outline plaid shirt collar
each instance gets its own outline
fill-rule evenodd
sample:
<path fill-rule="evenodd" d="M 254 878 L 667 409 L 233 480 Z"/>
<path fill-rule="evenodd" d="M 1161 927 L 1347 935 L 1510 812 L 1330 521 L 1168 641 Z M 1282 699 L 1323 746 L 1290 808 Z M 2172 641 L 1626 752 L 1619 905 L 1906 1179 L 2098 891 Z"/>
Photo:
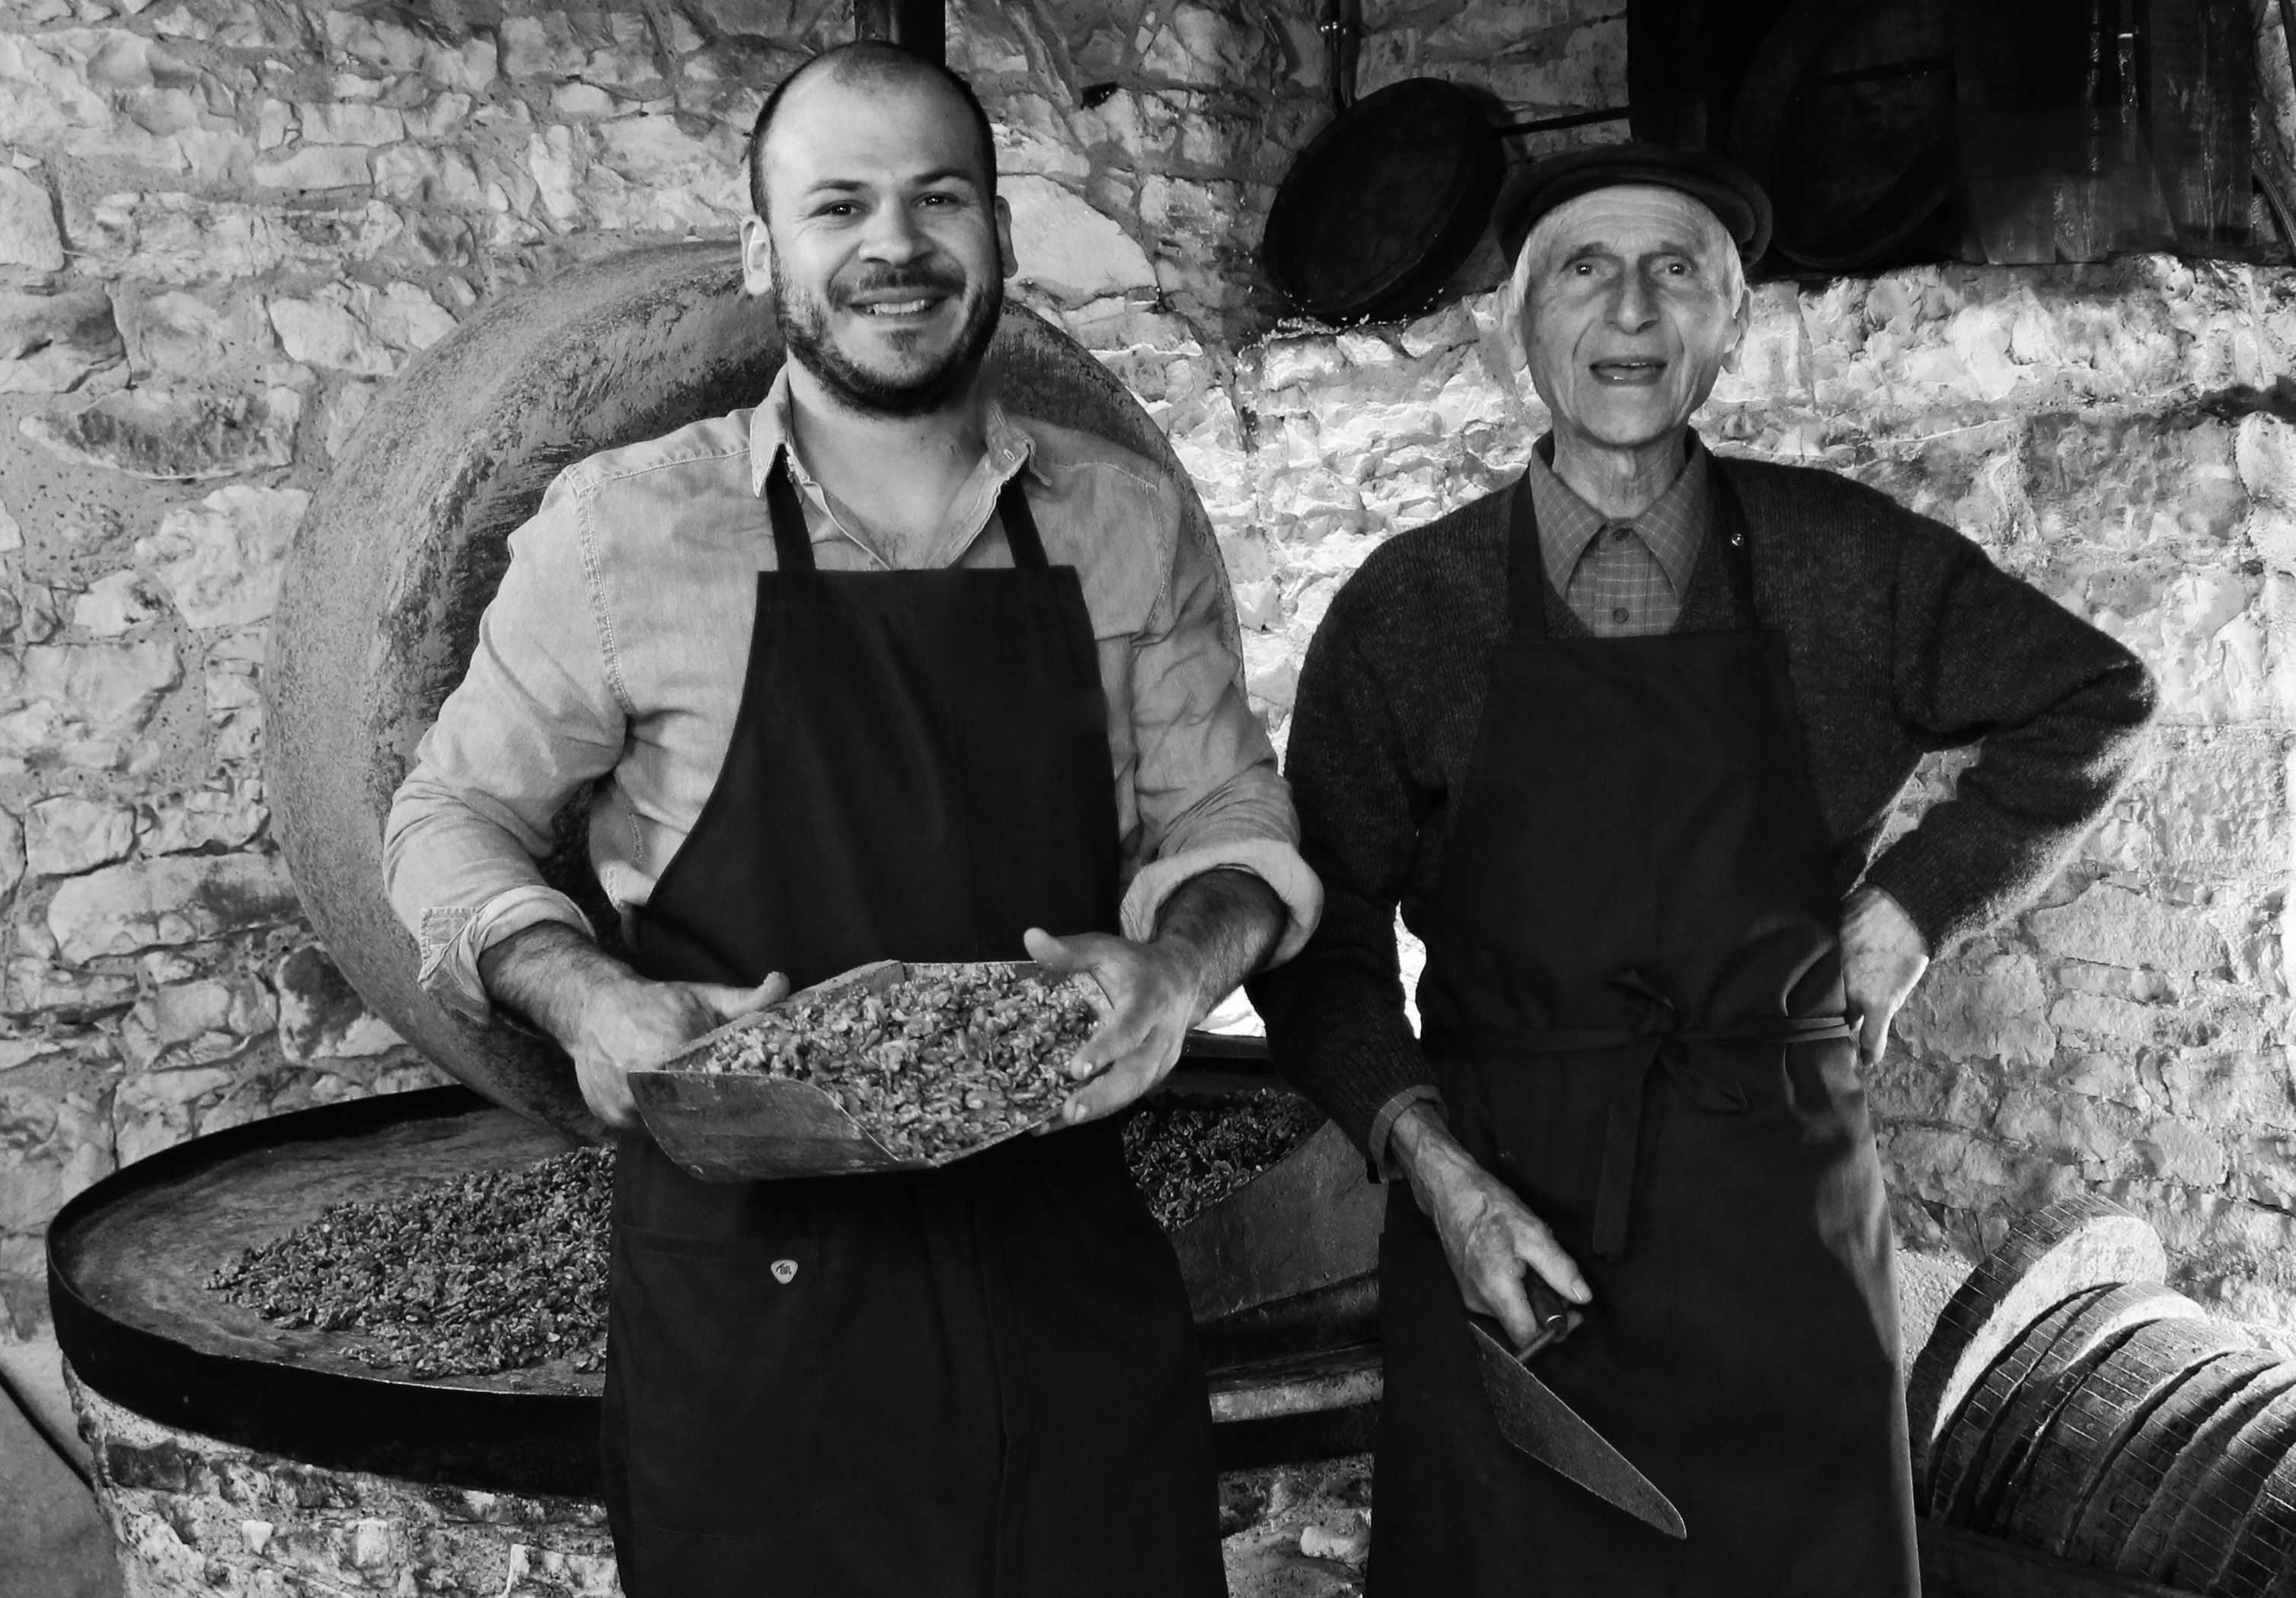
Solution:
<path fill-rule="evenodd" d="M 1694 431 L 1687 433 L 1684 467 L 1669 488 L 1639 516 L 1618 523 L 1605 518 L 1568 487 L 1553 471 L 1554 438 L 1551 432 L 1538 440 L 1525 472 L 1538 520 L 1542 558 L 1557 594 L 1567 594 L 1571 575 L 1594 538 L 1613 526 L 1632 526 L 1650 548 L 1678 597 L 1685 595 L 1711 516 L 1706 451 Z"/>

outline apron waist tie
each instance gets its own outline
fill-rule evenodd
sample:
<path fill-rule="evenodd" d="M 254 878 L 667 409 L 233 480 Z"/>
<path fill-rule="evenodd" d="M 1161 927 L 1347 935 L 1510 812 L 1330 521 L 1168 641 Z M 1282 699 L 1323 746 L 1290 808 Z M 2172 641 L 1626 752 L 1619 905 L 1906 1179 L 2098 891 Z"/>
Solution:
<path fill-rule="evenodd" d="M 1706 1113 L 1734 1114 L 1746 1110 L 1750 1102 L 1742 1085 L 1702 1070 L 1687 1058 L 1689 1045 L 1718 1044 L 1800 1044 L 1847 1038 L 1855 1035 L 1846 1017 L 1761 1017 L 1687 1030 L 1679 1027 L 1677 1009 L 1662 992 L 1632 969 L 1611 978 L 1611 982 L 1644 1002 L 1643 1018 L 1634 1028 L 1465 1028 L 1431 1024 L 1423 1030 L 1423 1045 L 1431 1054 L 1480 1063 L 1506 1063 L 1540 1055 L 1600 1050 L 1626 1051 L 1606 1117 L 1603 1151 L 1598 1174 L 1592 1247 L 1600 1257 L 1614 1265 L 1627 1258 L 1628 1227 L 1646 1086 L 1652 1069 L 1662 1066 L 1693 1106 Z"/>

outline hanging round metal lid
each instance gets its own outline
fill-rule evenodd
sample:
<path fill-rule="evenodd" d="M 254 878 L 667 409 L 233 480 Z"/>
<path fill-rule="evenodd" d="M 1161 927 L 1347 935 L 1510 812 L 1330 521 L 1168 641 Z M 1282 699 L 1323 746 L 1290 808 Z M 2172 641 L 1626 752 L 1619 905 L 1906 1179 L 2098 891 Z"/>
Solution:
<path fill-rule="evenodd" d="M 1467 91 L 1439 79 L 1412 79 L 1385 86 L 1341 113 L 1308 144 L 1283 182 L 1269 216 L 1260 256 L 1270 278 L 1299 311 L 1332 324 L 1402 317 L 1423 308 L 1468 258 L 1488 220 L 1507 163 L 1500 135 Z"/>

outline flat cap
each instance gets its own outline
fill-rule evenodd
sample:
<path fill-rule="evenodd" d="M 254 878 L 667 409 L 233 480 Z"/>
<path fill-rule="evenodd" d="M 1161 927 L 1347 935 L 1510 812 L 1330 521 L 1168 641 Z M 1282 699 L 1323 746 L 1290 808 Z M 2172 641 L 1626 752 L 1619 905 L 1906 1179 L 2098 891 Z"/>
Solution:
<path fill-rule="evenodd" d="M 1773 227 L 1769 199 L 1754 178 L 1720 155 L 1703 150 L 1678 150 L 1653 143 L 1633 142 L 1581 149 L 1533 161 L 1514 169 L 1506 179 L 1494 209 L 1493 228 L 1508 260 L 1513 261 L 1538 220 L 1565 201 L 1605 187 L 1644 184 L 1674 189 L 1702 201 L 1717 216 L 1739 246 L 1742 258 L 1751 263 L 1767 250 Z"/>

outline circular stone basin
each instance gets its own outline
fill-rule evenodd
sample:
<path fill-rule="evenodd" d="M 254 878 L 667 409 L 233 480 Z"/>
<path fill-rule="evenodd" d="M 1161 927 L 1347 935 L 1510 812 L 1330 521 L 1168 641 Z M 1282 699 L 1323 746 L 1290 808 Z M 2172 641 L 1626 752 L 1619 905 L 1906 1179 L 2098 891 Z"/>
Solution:
<path fill-rule="evenodd" d="M 466 1172 L 525 1167 L 575 1145 L 458 1086 L 303 1110 L 196 1139 L 137 1162 L 78 1195 L 53 1221 L 47 1249 L 58 1341 L 81 1386 L 160 1425 L 319 1467 L 488 1492 L 595 1497 L 600 1377 L 560 1360 L 493 1375 L 417 1379 L 373 1368 L 352 1355 L 357 1334 L 278 1326 L 203 1285 L 229 1258 L 308 1224 L 335 1202 L 394 1201 Z M 1372 1278 L 1380 1202 L 1343 1139 L 1328 1125 L 1285 1160 L 1190 1220 L 1174 1234 L 1212 1368 L 1210 1397 L 1224 1468 L 1324 1456 L 1367 1447 L 1379 1379 Z M 1173 1078 L 1173 1091 L 1216 1102 L 1273 1080 L 1246 1052 L 1207 1039 Z"/>

